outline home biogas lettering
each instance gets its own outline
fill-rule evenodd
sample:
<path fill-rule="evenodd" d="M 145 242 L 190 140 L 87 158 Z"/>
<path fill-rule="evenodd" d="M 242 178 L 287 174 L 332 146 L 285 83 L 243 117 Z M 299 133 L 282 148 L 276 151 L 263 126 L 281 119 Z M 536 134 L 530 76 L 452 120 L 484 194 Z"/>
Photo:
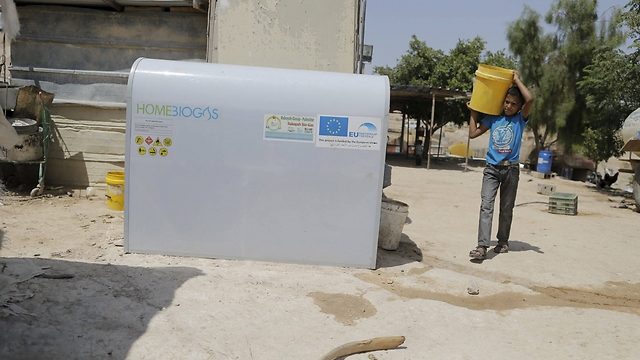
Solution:
<path fill-rule="evenodd" d="M 136 106 L 136 114 L 143 115 L 161 116 L 168 117 L 181 117 L 187 119 L 194 119 L 217 120 L 219 115 L 217 108 L 207 107 L 195 107 L 185 106 L 165 105 L 138 103 Z"/>

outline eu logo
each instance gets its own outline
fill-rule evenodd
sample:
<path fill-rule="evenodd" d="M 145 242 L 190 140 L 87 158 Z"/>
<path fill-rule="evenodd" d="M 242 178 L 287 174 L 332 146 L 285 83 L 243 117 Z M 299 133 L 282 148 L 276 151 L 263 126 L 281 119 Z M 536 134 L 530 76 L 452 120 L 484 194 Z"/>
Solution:
<path fill-rule="evenodd" d="M 348 117 L 338 117 L 320 116 L 319 127 L 319 135 L 330 136 L 336 136 L 347 137 L 348 133 Z"/>

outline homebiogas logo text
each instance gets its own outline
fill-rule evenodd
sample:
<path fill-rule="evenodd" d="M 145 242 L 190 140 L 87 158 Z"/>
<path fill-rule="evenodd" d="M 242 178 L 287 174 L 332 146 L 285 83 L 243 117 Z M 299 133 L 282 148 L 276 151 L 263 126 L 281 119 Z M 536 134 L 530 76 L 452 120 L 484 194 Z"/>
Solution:
<path fill-rule="evenodd" d="M 209 107 L 196 107 L 186 106 L 166 105 L 162 105 L 150 103 L 137 103 L 135 107 L 135 111 L 137 115 L 145 115 L 167 117 L 179 117 L 187 119 L 193 119 L 216 120 L 219 116 L 217 108 Z"/>

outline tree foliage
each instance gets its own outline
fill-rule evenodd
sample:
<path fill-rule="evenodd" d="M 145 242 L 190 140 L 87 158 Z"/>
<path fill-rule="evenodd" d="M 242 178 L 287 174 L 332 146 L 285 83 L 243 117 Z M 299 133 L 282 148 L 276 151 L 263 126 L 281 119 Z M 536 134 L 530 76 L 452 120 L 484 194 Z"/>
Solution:
<path fill-rule="evenodd" d="M 374 67 L 374 73 L 389 76 L 391 84 L 422 85 L 427 85 L 435 71 L 437 65 L 445 55 L 442 51 L 433 49 L 427 46 L 425 42 L 421 41 L 413 34 L 406 54 L 402 56 L 397 65 L 393 68 L 388 66 L 380 67 L 378 66 Z"/>
<path fill-rule="evenodd" d="M 585 156 L 596 163 L 594 171 L 597 171 L 597 163 L 608 160 L 611 156 L 618 157 L 623 153 L 619 150 L 623 147 L 623 142 L 619 134 L 616 129 L 606 127 L 597 129 L 588 128 L 583 132 L 584 142 L 576 147 L 585 155 Z"/>
<path fill-rule="evenodd" d="M 510 49 L 519 61 L 521 76 L 530 89 L 536 100 L 533 107 L 531 117 L 528 126 L 533 130 L 537 149 L 543 149 L 547 143 L 547 138 L 557 133 L 559 123 L 560 113 L 563 109 L 562 104 L 568 101 L 564 89 L 567 76 L 564 67 L 557 60 L 551 61 L 549 57 L 553 49 L 553 40 L 551 35 L 545 34 L 541 24 L 541 15 L 534 10 L 526 6 L 519 19 L 509 25 L 507 35 Z"/>
<path fill-rule="evenodd" d="M 587 109 L 587 94 L 579 85 L 587 73 L 587 67 L 592 65 L 599 49 L 603 47 L 615 48 L 624 43 L 624 34 L 621 29 L 621 10 L 613 9 L 608 17 L 604 14 L 600 17 L 597 12 L 597 0 L 556 0 L 544 19 L 546 23 L 555 27 L 555 31 L 545 35 L 541 23 L 541 15 L 529 7 L 525 8 L 520 18 L 509 25 L 507 36 L 509 47 L 519 62 L 521 74 L 525 83 L 529 85 L 536 98 L 529 124 L 534 133 L 538 150 L 548 147 L 551 142 L 552 135 L 556 135 L 566 152 L 571 152 L 574 145 L 582 143 L 585 129 L 598 121 L 598 115 Z"/>
<path fill-rule="evenodd" d="M 612 156 L 619 156 L 622 141 L 616 133 L 621 128 L 626 117 L 640 106 L 640 49 L 639 45 L 640 37 L 640 0 L 633 0 L 625 6 L 626 12 L 620 16 L 630 31 L 630 37 L 635 40 L 632 46 L 636 50 L 628 55 L 623 52 L 608 45 L 602 46 L 596 50 L 593 62 L 585 68 L 585 77 L 579 84 L 579 88 L 585 95 L 587 109 L 593 114 L 586 126 L 583 150 L 591 159 L 597 162 L 607 159 Z"/>
<path fill-rule="evenodd" d="M 585 92 L 588 106 L 590 110 L 594 110 L 598 112 L 616 110 L 625 117 L 640 106 L 640 0 L 633 0 L 625 6 L 626 12 L 621 16 L 624 23 L 630 30 L 629 35 L 635 42 L 630 47 L 636 51 L 626 54 L 620 50 L 608 46 L 604 46 L 598 49 L 593 63 L 586 68 L 586 75 L 579 87 Z"/>

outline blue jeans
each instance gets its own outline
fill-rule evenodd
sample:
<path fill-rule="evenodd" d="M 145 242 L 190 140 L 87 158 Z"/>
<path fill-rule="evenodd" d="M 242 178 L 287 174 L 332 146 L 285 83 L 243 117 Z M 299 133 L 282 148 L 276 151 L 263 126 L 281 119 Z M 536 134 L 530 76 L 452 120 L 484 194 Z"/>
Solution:
<path fill-rule="evenodd" d="M 507 166 L 499 166 L 487 164 L 483 172 L 483 179 L 481 195 L 482 200 L 480 209 L 478 239 L 478 246 L 486 247 L 490 246 L 491 233 L 495 199 L 499 188 L 500 190 L 500 208 L 497 238 L 499 243 L 507 244 L 509 239 L 513 215 L 513 209 L 515 202 L 519 178 L 519 164 L 515 163 Z"/>

